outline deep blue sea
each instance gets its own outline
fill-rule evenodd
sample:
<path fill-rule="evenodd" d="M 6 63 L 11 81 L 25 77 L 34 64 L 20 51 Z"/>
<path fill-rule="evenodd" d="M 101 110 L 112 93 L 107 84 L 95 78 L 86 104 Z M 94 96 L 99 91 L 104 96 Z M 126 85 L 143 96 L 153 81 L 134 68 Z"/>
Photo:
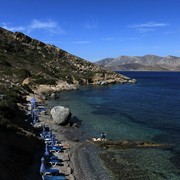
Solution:
<path fill-rule="evenodd" d="M 150 149 L 145 151 L 141 150 L 132 150 L 136 156 L 136 160 L 132 159 L 132 163 L 136 164 L 137 166 L 147 170 L 152 175 L 150 179 L 171 179 L 173 180 L 180 179 L 180 72 L 135 72 L 131 71 L 127 72 L 122 71 L 121 74 L 137 79 L 137 84 L 119 84 L 104 86 L 85 86 L 73 91 L 61 93 L 58 101 L 53 102 L 53 105 L 62 105 L 70 107 L 72 114 L 77 116 L 82 122 L 82 128 L 86 133 L 86 137 L 99 137 L 101 132 L 105 132 L 108 138 L 112 139 L 148 141 L 158 143 L 165 143 L 170 144 L 174 147 L 170 150 Z"/>

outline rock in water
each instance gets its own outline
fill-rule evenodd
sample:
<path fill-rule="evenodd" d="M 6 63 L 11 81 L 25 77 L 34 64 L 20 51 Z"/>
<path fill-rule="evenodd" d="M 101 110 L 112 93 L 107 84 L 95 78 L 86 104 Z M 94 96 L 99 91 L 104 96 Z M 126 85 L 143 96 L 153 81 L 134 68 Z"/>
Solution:
<path fill-rule="evenodd" d="M 69 108 L 66 108 L 62 106 L 56 106 L 52 108 L 50 112 L 54 122 L 57 124 L 62 125 L 64 125 L 68 123 L 71 117 L 71 113 Z"/>

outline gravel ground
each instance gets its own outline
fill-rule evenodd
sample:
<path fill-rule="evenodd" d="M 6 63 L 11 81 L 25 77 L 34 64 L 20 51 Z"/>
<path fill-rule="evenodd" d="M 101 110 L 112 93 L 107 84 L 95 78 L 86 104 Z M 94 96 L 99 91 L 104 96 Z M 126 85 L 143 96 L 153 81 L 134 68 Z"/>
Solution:
<path fill-rule="evenodd" d="M 76 144 L 72 149 L 71 163 L 74 168 L 74 174 L 77 180 L 83 180 L 81 179 L 88 180 L 110 180 L 111 178 L 103 167 L 99 158 L 97 154 L 98 154 L 99 150 L 91 144 L 85 142 L 83 143 L 79 143 L 78 145 Z"/>
<path fill-rule="evenodd" d="M 53 133 L 55 133 L 57 139 L 62 142 L 64 143 L 68 143 L 70 146 L 69 152 L 70 160 L 70 164 L 72 171 L 72 173 L 77 180 L 111 180 L 112 178 L 110 177 L 108 172 L 103 165 L 99 157 L 98 156 L 98 152 L 102 151 L 102 149 L 95 146 L 87 142 L 83 136 L 85 134 L 79 129 L 74 129 L 70 127 L 65 127 L 57 125 L 52 123 L 51 117 L 49 115 L 45 115 L 40 118 L 41 123 L 45 123 L 49 128 L 53 130 Z"/>

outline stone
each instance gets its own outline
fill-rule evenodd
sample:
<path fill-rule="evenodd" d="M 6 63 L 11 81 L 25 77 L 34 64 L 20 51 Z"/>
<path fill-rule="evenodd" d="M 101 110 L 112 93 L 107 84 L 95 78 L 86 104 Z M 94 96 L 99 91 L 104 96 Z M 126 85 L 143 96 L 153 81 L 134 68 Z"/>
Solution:
<path fill-rule="evenodd" d="M 72 174 L 71 173 L 68 177 L 69 180 L 75 180 L 74 176 Z"/>
<path fill-rule="evenodd" d="M 61 159 L 64 161 L 69 161 L 69 157 L 68 153 L 64 153 L 62 154 L 61 155 Z M 68 165 L 67 164 L 67 166 L 68 166 Z"/>
<path fill-rule="evenodd" d="M 63 125 L 68 124 L 71 117 L 71 114 L 70 109 L 62 106 L 56 106 L 52 108 L 50 112 L 51 115 L 53 120 L 56 124 Z"/>
<path fill-rule="evenodd" d="M 107 85 L 108 84 L 107 81 L 102 81 L 101 80 L 100 85 Z"/>
<path fill-rule="evenodd" d="M 52 94 L 51 92 L 50 98 L 53 99 L 57 99 L 58 97 L 56 93 L 54 91 Z"/>
<path fill-rule="evenodd" d="M 70 167 L 67 167 L 66 170 L 65 175 L 70 175 L 72 171 Z"/>
<path fill-rule="evenodd" d="M 23 86 L 31 84 L 30 83 L 30 78 L 29 77 L 25 79 L 24 79 L 22 83 Z"/>
<path fill-rule="evenodd" d="M 79 142 L 79 139 L 77 138 L 72 139 L 75 141 L 73 142 Z"/>

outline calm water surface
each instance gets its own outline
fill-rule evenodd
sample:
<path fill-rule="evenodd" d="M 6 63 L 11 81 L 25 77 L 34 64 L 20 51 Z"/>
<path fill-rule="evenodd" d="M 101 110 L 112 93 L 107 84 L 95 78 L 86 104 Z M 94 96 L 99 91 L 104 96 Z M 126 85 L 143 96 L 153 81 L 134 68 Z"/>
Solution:
<path fill-rule="evenodd" d="M 132 159 L 132 163 L 142 169 L 146 169 L 149 174 L 150 179 L 180 179 L 180 73 L 176 72 L 120 72 L 120 73 L 137 79 L 137 84 L 126 84 L 120 85 L 120 84 L 104 86 L 88 86 L 82 87 L 78 90 L 74 91 L 61 93 L 61 98 L 57 101 L 53 101 L 52 105 L 62 105 L 70 107 L 72 113 L 82 120 L 82 128 L 86 133 L 86 137 L 98 137 L 102 131 L 106 133 L 108 138 L 115 139 L 124 139 L 148 141 L 159 143 L 169 143 L 175 147 L 171 150 L 161 150 L 157 149 L 141 150 L 132 150 L 124 151 L 123 156 L 126 152 L 128 157 L 130 153 L 135 155 L 137 159 Z"/>

